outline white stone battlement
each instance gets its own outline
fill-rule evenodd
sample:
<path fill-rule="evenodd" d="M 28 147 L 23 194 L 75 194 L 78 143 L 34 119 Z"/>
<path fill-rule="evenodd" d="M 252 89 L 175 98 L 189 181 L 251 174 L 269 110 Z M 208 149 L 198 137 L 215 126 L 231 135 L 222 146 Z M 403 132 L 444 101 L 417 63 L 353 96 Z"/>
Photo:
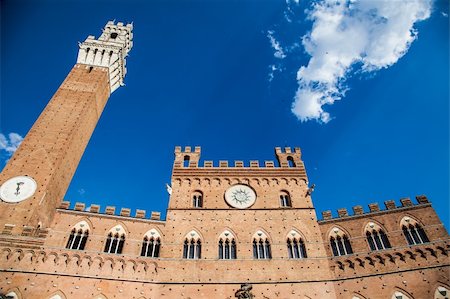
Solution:
<path fill-rule="evenodd" d="M 119 87 L 124 85 L 123 81 L 126 74 L 126 57 L 133 46 L 133 32 L 132 34 L 133 24 L 124 25 L 121 21 L 116 24 L 112 21 L 109 21 L 105 26 L 101 35 L 98 39 L 91 35 L 83 42 L 79 44 L 79 49 L 77 63 L 93 66 L 104 67 L 110 68 L 109 69 L 110 93 L 114 92 Z"/>

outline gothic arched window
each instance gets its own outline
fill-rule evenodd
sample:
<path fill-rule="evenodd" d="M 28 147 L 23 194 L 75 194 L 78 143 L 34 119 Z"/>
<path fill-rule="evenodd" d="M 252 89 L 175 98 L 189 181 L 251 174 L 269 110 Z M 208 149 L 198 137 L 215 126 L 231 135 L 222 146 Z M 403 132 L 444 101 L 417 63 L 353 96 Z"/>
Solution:
<path fill-rule="evenodd" d="M 280 194 L 280 203 L 281 207 L 292 207 L 291 200 L 289 193 L 285 191 L 282 191 Z"/>
<path fill-rule="evenodd" d="M 366 227 L 365 229 L 366 233 L 366 238 L 370 248 L 370 250 L 374 251 L 377 250 L 381 250 L 389 248 L 391 248 L 391 245 L 389 241 L 387 236 L 382 228 L 378 225 L 372 222 L 369 222 Z"/>
<path fill-rule="evenodd" d="M 414 245 L 421 244 L 429 242 L 429 240 L 424 230 L 420 224 L 416 221 L 415 220 L 410 218 L 411 217 L 404 217 L 401 222 L 402 230 L 405 237 L 409 245 Z"/>
<path fill-rule="evenodd" d="M 150 257 L 159 257 L 160 248 L 161 244 L 161 239 L 160 235 L 156 229 L 150 229 L 144 236 L 142 244 L 141 252 L 141 256 Z"/>
<path fill-rule="evenodd" d="M 198 191 L 195 191 L 192 196 L 193 203 L 193 207 L 195 208 L 199 208 L 203 207 L 203 196 L 202 192 Z"/>
<path fill-rule="evenodd" d="M 236 259 L 236 243 L 234 235 L 230 232 L 231 231 L 226 230 L 219 236 L 218 249 L 218 253 L 219 259 Z"/>
<path fill-rule="evenodd" d="M 112 228 L 108 234 L 105 246 L 104 252 L 106 253 L 110 253 L 121 254 L 122 252 L 125 240 L 125 235 L 126 237 L 125 231 L 121 225 L 116 225 L 116 226 Z"/>
<path fill-rule="evenodd" d="M 253 255 L 255 259 L 270 259 L 272 258 L 271 251 L 271 247 L 270 242 L 267 236 L 261 231 L 258 231 L 254 234 L 253 239 Z"/>
<path fill-rule="evenodd" d="M 190 156 L 189 155 L 185 155 L 183 161 L 183 167 L 189 167 L 190 160 Z"/>
<path fill-rule="evenodd" d="M 449 290 L 446 287 L 440 286 L 436 289 L 434 296 L 434 299 L 448 299 L 450 298 L 450 294 Z"/>
<path fill-rule="evenodd" d="M 184 243 L 183 246 L 183 258 L 186 259 L 200 259 L 201 257 L 201 241 L 200 237 L 198 233 L 194 231 L 190 231 L 185 237 Z"/>
<path fill-rule="evenodd" d="M 296 167 L 296 165 L 292 156 L 288 156 L 287 158 L 287 162 L 290 168 L 291 167 Z"/>
<path fill-rule="evenodd" d="M 348 236 L 340 229 L 336 227 L 334 227 L 331 232 L 330 235 L 330 243 L 332 250 L 334 256 L 339 256 L 346 255 L 354 253 L 353 252 Z"/>
<path fill-rule="evenodd" d="M 409 299 L 410 297 L 399 291 L 397 291 L 392 295 L 391 299 Z"/>
<path fill-rule="evenodd" d="M 293 230 L 287 235 L 287 241 L 288 257 L 294 259 L 306 258 L 307 256 L 306 249 L 304 241 L 301 237 L 300 234 Z"/>
<path fill-rule="evenodd" d="M 83 250 L 84 250 L 89 235 L 89 231 L 90 227 L 86 221 L 81 221 L 74 226 L 69 237 L 66 247 L 66 249 Z"/>

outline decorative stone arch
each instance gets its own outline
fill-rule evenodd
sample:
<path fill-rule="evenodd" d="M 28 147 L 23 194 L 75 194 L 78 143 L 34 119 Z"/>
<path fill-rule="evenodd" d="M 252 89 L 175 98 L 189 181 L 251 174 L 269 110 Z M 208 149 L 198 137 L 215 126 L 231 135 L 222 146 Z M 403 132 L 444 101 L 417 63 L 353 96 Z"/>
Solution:
<path fill-rule="evenodd" d="M 198 229 L 194 228 L 192 229 L 184 235 L 184 239 L 194 239 L 195 241 L 200 240 L 204 240 L 203 236 L 200 234 Z"/>
<path fill-rule="evenodd" d="M 450 296 L 450 287 L 448 284 L 438 281 L 434 286 L 435 288 L 434 297 L 432 298 L 437 299 L 442 299 L 449 298 Z"/>
<path fill-rule="evenodd" d="M 128 231 L 129 231 L 127 227 L 122 221 L 118 221 L 116 225 L 112 227 L 111 228 L 107 233 L 108 233 L 112 232 L 113 234 L 117 233 L 121 234 L 122 232 L 126 236 L 128 235 Z"/>
<path fill-rule="evenodd" d="M 367 298 L 358 293 L 354 293 L 352 299 L 365 299 Z"/>
<path fill-rule="evenodd" d="M 307 240 L 304 234 L 298 229 L 294 227 L 287 232 L 285 239 L 291 238 L 295 238 L 295 237 L 303 239 L 305 242 L 305 244 Z"/>
<path fill-rule="evenodd" d="M 218 234 L 216 239 L 219 240 L 222 238 L 230 238 L 230 235 L 236 242 L 238 241 L 236 233 L 231 229 L 228 227 L 226 227 Z M 228 235 L 225 234 L 228 233 Z"/>
<path fill-rule="evenodd" d="M 253 242 L 254 239 L 257 238 L 265 237 L 271 244 L 273 241 L 269 233 L 265 230 L 261 228 L 258 228 L 254 234 L 252 236 L 251 241 Z"/>
<path fill-rule="evenodd" d="M 272 258 L 271 247 L 272 242 L 271 242 L 269 234 L 265 232 L 261 229 L 259 229 L 253 234 L 252 238 L 253 254 L 254 259 L 270 259 Z"/>
<path fill-rule="evenodd" d="M 392 295 L 391 299 L 414 299 L 414 297 L 403 289 L 396 287 L 393 292 Z"/>
<path fill-rule="evenodd" d="M 80 229 L 80 228 L 84 230 L 87 229 L 91 231 L 93 226 L 92 222 L 87 218 L 89 217 L 84 217 L 75 224 L 71 227 L 71 230 L 75 228 L 76 230 Z"/>
<path fill-rule="evenodd" d="M 18 299 L 23 299 L 23 297 L 21 293 L 18 288 L 14 288 L 9 290 L 8 290 L 5 295 L 7 298 Z"/>
<path fill-rule="evenodd" d="M 345 229 L 338 225 L 335 225 L 328 230 L 327 234 L 328 238 L 332 237 L 337 236 L 343 237 L 343 235 L 348 235 L 346 236 L 350 238 L 350 236 L 349 232 Z"/>
<path fill-rule="evenodd" d="M 398 221 L 400 229 L 403 225 L 407 225 L 412 224 L 412 225 L 419 224 L 420 226 L 424 226 L 424 224 L 416 217 L 412 215 L 406 213 L 400 216 L 399 217 L 399 221 Z"/>
<path fill-rule="evenodd" d="M 200 259 L 201 257 L 201 249 L 203 241 L 203 237 L 200 235 L 196 229 L 192 230 L 186 234 L 183 240 L 183 258 L 186 259 Z"/>
<path fill-rule="evenodd" d="M 285 238 L 286 238 L 286 242 L 288 254 L 288 258 L 291 259 L 305 258 L 307 257 L 306 240 L 304 236 L 299 230 L 295 229 L 291 229 L 287 234 Z"/>
<path fill-rule="evenodd" d="M 109 299 L 103 294 L 99 294 L 97 295 L 96 295 L 92 298 L 95 299 Z"/>
<path fill-rule="evenodd" d="M 329 245 L 334 256 L 339 256 L 348 255 L 353 253 L 353 251 L 350 240 L 351 238 L 349 233 L 340 226 L 336 225 L 337 226 L 334 226 L 329 230 L 327 236 L 328 234 Z"/>
<path fill-rule="evenodd" d="M 162 239 L 161 234 L 159 230 L 155 228 L 152 228 L 146 232 L 142 238 L 142 242 L 140 255 L 146 257 L 159 257 L 159 254 L 161 246 L 161 241 Z"/>
<path fill-rule="evenodd" d="M 378 229 L 376 230 L 381 229 L 385 232 L 386 232 L 386 228 L 379 222 L 375 220 L 369 218 L 361 228 L 362 229 L 361 234 L 361 235 L 365 236 L 365 233 L 369 230 Z"/>
<path fill-rule="evenodd" d="M 48 298 L 49 299 L 65 299 L 67 298 L 65 294 L 60 290 L 57 291 L 51 294 Z"/>

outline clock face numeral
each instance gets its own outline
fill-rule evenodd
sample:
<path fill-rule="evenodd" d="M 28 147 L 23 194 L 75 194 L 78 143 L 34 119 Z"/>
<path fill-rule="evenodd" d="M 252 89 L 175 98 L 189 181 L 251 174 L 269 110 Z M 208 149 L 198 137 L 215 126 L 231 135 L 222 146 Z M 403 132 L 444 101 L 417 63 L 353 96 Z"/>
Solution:
<path fill-rule="evenodd" d="M 225 193 L 225 199 L 228 204 L 232 207 L 242 209 L 247 208 L 253 205 L 256 199 L 256 194 L 253 189 L 246 185 L 235 185 L 227 189 Z"/>
<path fill-rule="evenodd" d="M 37 185 L 34 179 L 28 176 L 18 176 L 7 180 L 4 184 L 0 186 L 0 197 L 2 201 L 10 203 L 17 203 L 27 199 L 31 197 L 35 192 L 37 188 Z"/>

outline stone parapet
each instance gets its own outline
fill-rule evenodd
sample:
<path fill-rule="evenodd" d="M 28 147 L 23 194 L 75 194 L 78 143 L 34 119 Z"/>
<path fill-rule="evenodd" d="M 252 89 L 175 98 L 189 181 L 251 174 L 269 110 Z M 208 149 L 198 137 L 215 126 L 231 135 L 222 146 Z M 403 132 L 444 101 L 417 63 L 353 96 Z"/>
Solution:
<path fill-rule="evenodd" d="M 425 195 L 417 195 L 416 198 L 417 204 L 413 203 L 410 198 L 404 198 L 400 199 L 401 205 L 397 206 L 394 200 L 385 201 L 386 210 L 381 210 L 378 203 L 372 203 L 368 205 L 369 209 L 369 212 L 364 212 L 363 206 L 359 205 L 352 207 L 353 215 L 349 215 L 346 208 L 342 208 L 337 210 L 338 217 L 334 217 L 329 210 L 322 212 L 322 220 L 318 221 L 320 222 L 339 219 L 350 217 L 360 216 L 364 215 L 365 216 L 375 213 L 385 212 L 399 209 L 419 206 L 431 204 L 428 199 Z"/>
<path fill-rule="evenodd" d="M 87 209 L 85 203 L 81 203 L 77 202 L 72 210 L 70 207 L 70 201 L 62 201 L 57 209 L 61 210 L 70 210 L 85 213 L 92 213 L 123 217 L 132 218 L 143 219 L 147 219 L 161 221 L 160 212 L 151 211 L 150 218 L 146 218 L 146 210 L 136 209 L 134 216 L 132 216 L 131 208 L 121 208 L 119 214 L 116 213 L 116 206 L 108 206 L 101 212 L 101 206 L 96 204 L 92 204 Z M 5 227 L 4 230 L 6 234 L 9 230 L 9 227 Z"/>

